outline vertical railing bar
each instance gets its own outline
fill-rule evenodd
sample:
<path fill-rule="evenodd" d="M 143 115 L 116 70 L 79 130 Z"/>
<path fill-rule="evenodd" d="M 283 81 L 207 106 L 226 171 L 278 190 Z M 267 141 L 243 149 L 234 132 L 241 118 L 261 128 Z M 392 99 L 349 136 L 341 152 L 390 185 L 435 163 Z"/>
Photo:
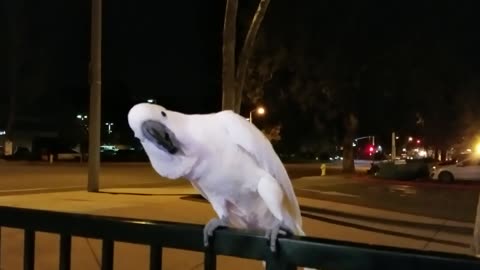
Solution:
<path fill-rule="evenodd" d="M 265 259 L 266 259 L 265 264 L 266 262 L 266 270 L 293 270 L 297 269 L 297 267 L 288 262 L 277 252 L 274 253 L 269 250 Z"/>
<path fill-rule="evenodd" d="M 2 247 L 2 227 L 0 227 L 0 270 L 3 269 L 2 266 L 2 258 L 1 254 L 3 253 L 1 253 Z"/>
<path fill-rule="evenodd" d="M 25 229 L 24 232 L 24 255 L 23 266 L 24 270 L 34 270 L 35 254 L 35 231 L 33 230 Z"/>
<path fill-rule="evenodd" d="M 277 268 L 278 266 L 277 264 L 272 256 L 268 256 L 265 262 L 266 262 L 266 266 L 265 269 L 268 270 L 276 270 L 276 266 Z"/>
<path fill-rule="evenodd" d="M 151 245 L 150 248 L 150 258 L 149 269 L 152 270 L 161 270 L 162 268 L 162 247 L 158 245 Z"/>
<path fill-rule="evenodd" d="M 70 270 L 71 266 L 71 235 L 65 234 L 61 234 L 60 239 L 60 250 L 59 269 L 62 270 Z"/>
<path fill-rule="evenodd" d="M 101 270 L 113 270 L 113 262 L 114 248 L 114 244 L 113 240 L 107 239 L 103 239 L 102 244 L 102 261 Z"/>
<path fill-rule="evenodd" d="M 210 246 L 206 247 L 204 255 L 204 270 L 216 270 L 216 255 L 214 251 L 213 242 L 214 241 L 210 241 L 209 245 Z"/>

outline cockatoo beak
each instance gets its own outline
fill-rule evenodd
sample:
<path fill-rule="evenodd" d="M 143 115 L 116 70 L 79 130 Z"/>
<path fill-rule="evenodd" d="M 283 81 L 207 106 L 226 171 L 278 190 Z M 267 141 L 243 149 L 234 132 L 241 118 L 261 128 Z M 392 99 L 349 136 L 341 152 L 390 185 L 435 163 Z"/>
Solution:
<path fill-rule="evenodd" d="M 178 153 L 179 149 L 179 144 L 175 137 L 174 133 L 163 124 L 157 121 L 152 120 L 148 120 L 142 123 L 141 128 L 143 134 L 145 138 L 155 144 L 158 148 L 167 152 L 173 155 L 174 154 Z"/>

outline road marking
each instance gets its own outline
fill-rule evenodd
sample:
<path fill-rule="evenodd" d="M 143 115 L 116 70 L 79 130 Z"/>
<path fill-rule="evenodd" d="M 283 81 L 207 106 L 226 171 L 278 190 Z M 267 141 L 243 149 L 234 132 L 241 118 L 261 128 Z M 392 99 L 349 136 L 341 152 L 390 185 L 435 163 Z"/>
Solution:
<path fill-rule="evenodd" d="M 74 185 L 74 186 L 52 187 L 29 188 L 19 189 L 14 189 L 0 190 L 0 194 L 5 193 L 26 192 L 45 191 L 66 190 L 72 189 L 85 188 L 86 190 L 86 185 Z M 156 182 L 131 183 L 133 184 L 116 185 L 111 187 L 102 187 L 101 189 L 123 188 L 132 188 L 149 185 L 155 185 L 159 183 L 155 181 Z M 159 187 L 168 187 L 170 186 L 175 187 L 178 185 L 172 183 L 172 184 L 159 185 Z"/>
<path fill-rule="evenodd" d="M 360 197 L 360 196 L 352 194 L 338 192 L 332 191 L 321 191 L 320 193 L 328 195 L 341 196 L 349 197 L 353 197 L 357 198 Z"/>
<path fill-rule="evenodd" d="M 60 190 L 78 188 L 84 188 L 87 186 L 83 185 L 76 185 L 78 186 L 74 186 L 56 187 L 50 187 L 34 188 L 16 189 L 0 190 L 0 193 L 7 193 L 20 192 L 39 191 L 43 191 Z"/>
<path fill-rule="evenodd" d="M 308 189 L 299 189 L 299 190 L 312 192 L 327 195 L 340 196 L 356 198 L 361 197 L 358 195 L 351 194 L 345 193 L 344 193 L 333 191 L 320 191 Z"/>

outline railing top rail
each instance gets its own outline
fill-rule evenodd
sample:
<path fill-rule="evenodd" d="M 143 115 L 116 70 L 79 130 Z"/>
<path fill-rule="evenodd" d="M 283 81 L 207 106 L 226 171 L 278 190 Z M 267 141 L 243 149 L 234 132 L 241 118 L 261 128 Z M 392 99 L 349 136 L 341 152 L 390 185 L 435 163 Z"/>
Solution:
<path fill-rule="evenodd" d="M 203 225 L 137 219 L 120 217 L 104 216 L 76 213 L 69 213 L 0 206 L 0 226 L 94 238 L 149 245 L 153 245 L 197 251 L 204 251 L 203 240 Z M 288 237 L 279 239 L 277 256 L 281 256 L 291 263 L 300 266 L 316 267 L 321 266 L 327 269 L 433 269 L 437 270 L 448 269 L 480 269 L 480 261 L 472 256 L 398 248 L 308 237 Z M 267 241 L 261 232 L 247 232 L 229 229 L 216 231 L 213 243 L 214 252 L 218 255 L 227 255 L 244 258 L 262 260 L 272 255 Z"/>

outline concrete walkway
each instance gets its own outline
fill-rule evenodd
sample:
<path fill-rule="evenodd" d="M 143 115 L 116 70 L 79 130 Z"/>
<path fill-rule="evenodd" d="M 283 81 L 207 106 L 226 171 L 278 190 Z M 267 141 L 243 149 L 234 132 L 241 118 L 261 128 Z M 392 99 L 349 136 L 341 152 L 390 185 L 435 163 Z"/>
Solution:
<path fill-rule="evenodd" d="M 436 250 L 457 253 L 470 254 L 469 247 L 473 231 L 473 224 L 431 218 L 325 201 L 303 198 L 298 198 L 302 208 L 304 227 L 307 234 L 312 236 L 366 243 L 396 246 L 424 250 Z M 106 189 L 99 193 L 90 193 L 83 191 L 7 196 L 0 197 L 0 205 L 17 207 L 103 215 L 153 219 L 169 221 L 205 224 L 214 214 L 209 204 L 198 197 L 198 193 L 189 186 L 171 188 Z M 23 251 L 23 231 L 2 227 L 1 269 L 22 269 Z M 76 237 L 73 241 L 72 256 L 72 269 L 99 269 L 99 260 L 101 256 L 100 241 Z M 115 245 L 115 269 L 148 269 L 148 248 L 138 245 L 120 243 Z M 58 269 L 58 259 L 59 237 L 53 234 L 37 233 L 36 252 L 36 270 Z M 164 249 L 164 269 L 203 269 L 203 254 L 171 249 Z M 263 269 L 261 262 L 219 256 L 218 269 Z"/>

